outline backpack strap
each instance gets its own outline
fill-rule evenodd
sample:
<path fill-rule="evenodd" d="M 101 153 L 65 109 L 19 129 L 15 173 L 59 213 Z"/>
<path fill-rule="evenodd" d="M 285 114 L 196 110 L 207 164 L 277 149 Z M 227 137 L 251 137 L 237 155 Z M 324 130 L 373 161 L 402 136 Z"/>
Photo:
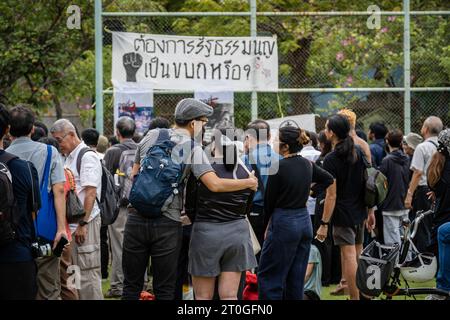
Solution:
<path fill-rule="evenodd" d="M 94 152 L 96 151 L 88 147 L 87 147 L 80 150 L 77 159 L 77 164 L 76 162 L 77 172 L 79 176 L 80 174 L 81 166 L 81 162 L 84 155 L 88 152 Z M 104 180 L 107 177 L 104 177 L 103 170 L 103 165 L 101 161 L 100 162 L 100 163 L 102 167 L 102 183 L 101 200 L 103 199 L 104 195 L 106 192 L 103 187 L 105 185 Z M 96 201 L 99 206 L 100 204 L 100 200 L 99 200 L 96 195 Z"/>
<path fill-rule="evenodd" d="M 438 148 L 438 144 L 431 140 L 427 140 L 425 141 L 431 143 L 437 148 Z"/>
<path fill-rule="evenodd" d="M 32 216 L 33 222 L 32 239 L 33 241 L 37 241 L 38 235 L 37 220 L 36 222 L 38 210 L 40 209 L 41 205 L 41 200 L 38 187 L 35 183 L 35 180 L 32 171 L 31 167 L 32 163 L 28 161 L 26 161 L 31 181 L 31 185 L 32 207 Z"/>
<path fill-rule="evenodd" d="M 366 168 L 371 168 L 372 166 L 371 164 L 366 157 L 365 153 L 362 150 L 360 146 L 356 145 L 354 146 L 356 150 L 358 156 L 361 157 Z"/>
<path fill-rule="evenodd" d="M 91 152 L 89 151 L 95 152 L 94 150 L 88 147 L 84 147 L 86 148 L 81 149 L 78 154 L 76 165 L 78 175 L 80 174 L 81 164 L 82 159 L 86 152 Z"/>
<path fill-rule="evenodd" d="M 264 195 L 264 183 L 261 176 L 260 171 L 255 163 L 252 163 L 251 166 L 252 169 L 255 173 L 255 175 L 258 180 L 258 188 Z"/>
<path fill-rule="evenodd" d="M 19 158 L 18 157 L 12 154 L 7 152 L 3 152 L 0 156 L 0 162 L 1 162 L 7 165 L 11 160 L 15 159 Z"/>
<path fill-rule="evenodd" d="M 45 191 L 47 189 L 48 185 L 48 180 L 50 172 L 50 167 L 52 155 L 52 150 L 50 145 L 47 145 L 47 157 L 44 169 L 44 174 L 43 172 L 42 180 L 40 184 L 40 188 L 41 192 Z"/>

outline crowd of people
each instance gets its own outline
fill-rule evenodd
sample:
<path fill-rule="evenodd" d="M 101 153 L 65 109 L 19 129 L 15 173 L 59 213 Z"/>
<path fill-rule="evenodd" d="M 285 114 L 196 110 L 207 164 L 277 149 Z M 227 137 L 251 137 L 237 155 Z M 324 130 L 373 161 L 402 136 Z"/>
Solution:
<path fill-rule="evenodd" d="M 141 299 L 144 291 L 150 291 L 157 300 L 183 299 L 190 284 L 196 300 L 234 300 L 249 297 L 246 281 L 250 273 L 256 278 L 257 296 L 260 300 L 283 300 L 320 299 L 322 287 L 337 284 L 334 295 L 347 294 L 352 300 L 371 299 L 359 292 L 356 282 L 358 259 L 364 247 L 374 239 L 389 246 L 401 242 L 403 219 L 414 219 L 418 211 L 434 208 L 434 213 L 421 223 L 414 244 L 420 252 L 432 252 L 438 259 L 437 288 L 450 291 L 450 129 L 445 129 L 441 119 L 431 116 L 424 121 L 420 134 L 388 129 L 383 123 L 375 122 L 370 125 L 368 135 L 357 129 L 356 113 L 345 108 L 327 119 L 324 130 L 317 133 L 304 130 L 292 122 L 284 123 L 274 133 L 266 121 L 260 119 L 250 122 L 243 134 L 228 124 L 216 129 L 208 146 L 203 140 L 204 129 L 214 109 L 196 99 L 183 99 L 176 106 L 173 125 L 165 118 L 154 118 L 143 137 L 136 136 L 136 122 L 130 117 L 120 117 L 115 125 L 115 136 L 108 139 L 92 128 L 80 132 L 68 119 L 59 119 L 48 128 L 37 120 L 31 108 L 19 105 L 9 109 L 0 104 L 0 181 L 2 185 L 0 227 L 0 299 L 77 300 L 101 300 L 105 298 Z M 381 204 L 369 209 L 365 203 L 366 171 L 369 164 L 387 177 L 387 196 Z M 102 279 L 109 279 L 110 290 L 102 292 Z M 115 198 L 113 213 L 105 204 Z M 108 198 L 111 188 L 108 178 L 113 178 L 113 196 Z"/>

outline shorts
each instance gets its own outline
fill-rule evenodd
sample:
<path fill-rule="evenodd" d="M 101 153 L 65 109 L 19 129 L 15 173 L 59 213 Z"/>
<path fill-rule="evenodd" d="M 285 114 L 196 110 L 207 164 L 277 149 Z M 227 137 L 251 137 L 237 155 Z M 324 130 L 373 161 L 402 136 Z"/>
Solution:
<path fill-rule="evenodd" d="M 333 226 L 333 236 L 334 244 L 338 246 L 349 245 L 359 245 L 363 244 L 364 240 L 364 223 L 350 227 L 337 226 Z"/>
<path fill-rule="evenodd" d="M 189 263 L 188 268 L 189 272 L 192 276 L 207 277 L 216 277 L 223 272 L 240 272 L 251 269 L 256 267 L 257 265 L 250 236 L 248 222 L 244 219 L 241 219 L 232 221 L 219 223 L 205 222 L 194 222 L 192 230 L 189 252 Z"/>

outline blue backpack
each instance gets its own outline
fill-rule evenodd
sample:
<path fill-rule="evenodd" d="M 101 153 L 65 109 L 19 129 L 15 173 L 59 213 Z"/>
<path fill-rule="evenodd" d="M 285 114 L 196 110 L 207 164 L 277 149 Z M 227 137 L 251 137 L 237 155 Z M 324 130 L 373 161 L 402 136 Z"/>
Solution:
<path fill-rule="evenodd" d="M 168 129 L 160 129 L 158 137 L 154 145 L 149 148 L 143 161 L 139 173 L 134 179 L 129 198 L 131 204 L 142 216 L 150 218 L 157 218 L 161 216 L 163 207 L 169 205 L 172 201 L 174 196 L 180 192 L 181 185 L 184 168 L 184 165 L 178 161 L 173 161 L 172 156 L 172 151 L 176 143 L 170 140 L 170 134 Z"/>

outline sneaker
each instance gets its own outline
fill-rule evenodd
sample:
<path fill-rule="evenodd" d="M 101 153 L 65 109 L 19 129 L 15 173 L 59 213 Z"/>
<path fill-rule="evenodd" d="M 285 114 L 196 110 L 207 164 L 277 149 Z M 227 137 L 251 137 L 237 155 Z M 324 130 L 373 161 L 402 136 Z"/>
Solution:
<path fill-rule="evenodd" d="M 434 294 L 431 294 L 427 296 L 426 295 L 425 300 L 446 300 L 446 297 L 444 296 L 442 296 Z"/>

